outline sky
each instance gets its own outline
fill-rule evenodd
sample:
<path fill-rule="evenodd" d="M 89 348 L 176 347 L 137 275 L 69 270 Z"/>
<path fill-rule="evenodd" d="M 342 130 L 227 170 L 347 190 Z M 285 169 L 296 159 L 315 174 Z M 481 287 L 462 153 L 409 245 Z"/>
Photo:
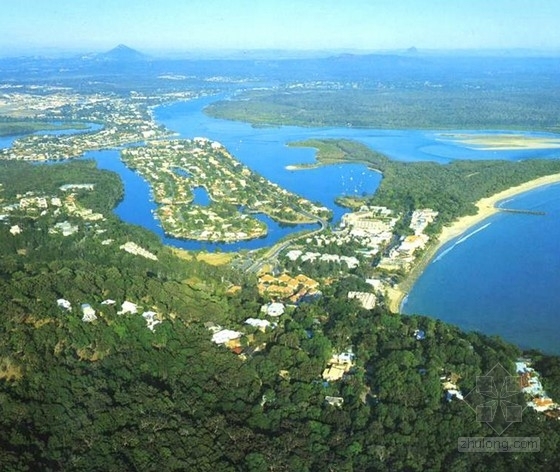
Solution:
<path fill-rule="evenodd" d="M 414 47 L 421 49 L 530 49 L 551 50 L 560 49 L 560 2 L 556 0 L 3 0 L 0 11 L 0 51 L 2 55 L 19 54 L 26 51 L 57 49 L 72 51 L 95 52 L 110 49 L 120 43 L 142 51 L 234 50 L 271 49 L 296 50 L 386 50 Z"/>

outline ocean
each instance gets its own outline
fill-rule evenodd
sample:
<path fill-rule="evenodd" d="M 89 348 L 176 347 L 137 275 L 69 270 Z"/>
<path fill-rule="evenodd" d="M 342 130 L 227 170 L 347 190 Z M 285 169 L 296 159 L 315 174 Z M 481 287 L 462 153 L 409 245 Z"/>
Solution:
<path fill-rule="evenodd" d="M 491 335 L 497 335 L 524 348 L 537 348 L 549 354 L 560 354 L 560 184 L 555 184 L 525 193 L 509 200 L 504 206 L 510 208 L 543 211 L 544 215 L 500 213 L 489 218 L 441 248 L 414 286 L 403 305 L 403 312 L 407 314 L 425 314 L 457 325 L 466 330 L 474 330 Z"/>

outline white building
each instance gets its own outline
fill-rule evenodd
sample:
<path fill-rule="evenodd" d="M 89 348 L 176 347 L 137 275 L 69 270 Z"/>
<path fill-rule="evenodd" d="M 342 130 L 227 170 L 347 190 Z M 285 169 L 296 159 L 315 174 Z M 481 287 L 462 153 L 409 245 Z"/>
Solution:
<path fill-rule="evenodd" d="M 213 334 L 212 338 L 212 342 L 219 344 L 224 344 L 230 341 L 240 338 L 244 333 L 226 329 L 217 332 Z"/>
<path fill-rule="evenodd" d="M 157 315 L 158 314 L 152 311 L 147 311 L 142 314 L 142 317 L 146 320 L 148 329 L 152 330 L 153 332 L 156 325 L 161 323 L 161 320 L 160 320 L 156 318 Z"/>
<path fill-rule="evenodd" d="M 274 302 L 269 304 L 261 306 L 261 311 L 267 314 L 268 316 L 277 317 L 281 316 L 285 311 L 285 307 L 282 303 Z"/>
<path fill-rule="evenodd" d="M 81 305 L 81 309 L 83 314 L 82 321 L 85 322 L 92 322 L 96 320 L 97 318 L 95 311 L 89 304 L 85 303 Z"/>
<path fill-rule="evenodd" d="M 300 250 L 290 250 L 290 251 L 286 253 L 286 257 L 292 261 L 296 261 L 302 254 L 302 251 Z"/>
<path fill-rule="evenodd" d="M 348 292 L 348 299 L 356 299 L 359 301 L 363 308 L 370 310 L 374 308 L 376 304 L 376 298 L 373 293 L 365 292 L 361 292 L 352 291 Z"/>
<path fill-rule="evenodd" d="M 329 396 L 325 396 L 325 400 L 329 405 L 337 407 L 342 407 L 342 406 L 344 403 L 344 398 L 342 397 Z"/>
<path fill-rule="evenodd" d="M 272 324 L 270 321 L 261 319 L 253 318 L 249 318 L 245 320 L 245 324 L 247 324 L 265 331 L 266 328 L 271 326 Z"/>
<path fill-rule="evenodd" d="M 383 289 L 383 283 L 381 280 L 377 279 L 373 279 L 369 278 L 371 279 L 365 279 L 365 282 L 372 286 L 374 290 L 378 291 L 382 291 Z"/>
<path fill-rule="evenodd" d="M 59 307 L 69 311 L 70 309 L 71 311 L 71 302 L 67 300 L 62 298 L 57 300 L 57 304 Z"/>
<path fill-rule="evenodd" d="M 138 307 L 137 305 L 133 303 L 128 301 L 124 301 L 121 306 L 121 309 L 117 314 L 121 315 L 126 313 L 135 314 L 138 312 Z"/>

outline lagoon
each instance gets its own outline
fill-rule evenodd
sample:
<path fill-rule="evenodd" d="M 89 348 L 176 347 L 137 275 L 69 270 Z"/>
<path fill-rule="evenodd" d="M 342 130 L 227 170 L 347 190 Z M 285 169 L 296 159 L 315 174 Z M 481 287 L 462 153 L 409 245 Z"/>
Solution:
<path fill-rule="evenodd" d="M 193 202 L 191 202 L 195 205 L 204 206 L 208 206 L 211 202 L 210 196 L 209 195 L 207 191 L 204 187 L 196 187 L 192 190 L 194 197 Z"/>

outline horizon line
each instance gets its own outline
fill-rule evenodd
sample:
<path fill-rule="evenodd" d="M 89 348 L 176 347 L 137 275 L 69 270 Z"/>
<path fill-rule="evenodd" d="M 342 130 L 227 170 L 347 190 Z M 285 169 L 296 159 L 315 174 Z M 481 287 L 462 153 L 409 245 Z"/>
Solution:
<path fill-rule="evenodd" d="M 165 58 L 169 56 L 215 55 L 219 56 L 230 55 L 247 55 L 273 53 L 281 53 L 289 55 L 346 54 L 364 55 L 383 54 L 431 55 L 470 54 L 482 55 L 499 54 L 518 54 L 555 56 L 560 55 L 560 47 L 541 48 L 527 47 L 493 47 L 437 48 L 418 48 L 414 46 L 389 48 L 322 47 L 296 48 L 271 47 L 255 48 L 228 48 L 206 47 L 181 48 L 163 47 L 133 47 L 121 43 L 111 48 L 89 48 L 62 46 L 35 46 L 16 48 L 0 45 L 0 59 L 44 56 L 53 58 L 57 53 L 60 58 L 72 56 L 84 56 L 108 53 L 114 49 L 124 46 L 134 51 L 142 53 L 152 59 Z"/>

